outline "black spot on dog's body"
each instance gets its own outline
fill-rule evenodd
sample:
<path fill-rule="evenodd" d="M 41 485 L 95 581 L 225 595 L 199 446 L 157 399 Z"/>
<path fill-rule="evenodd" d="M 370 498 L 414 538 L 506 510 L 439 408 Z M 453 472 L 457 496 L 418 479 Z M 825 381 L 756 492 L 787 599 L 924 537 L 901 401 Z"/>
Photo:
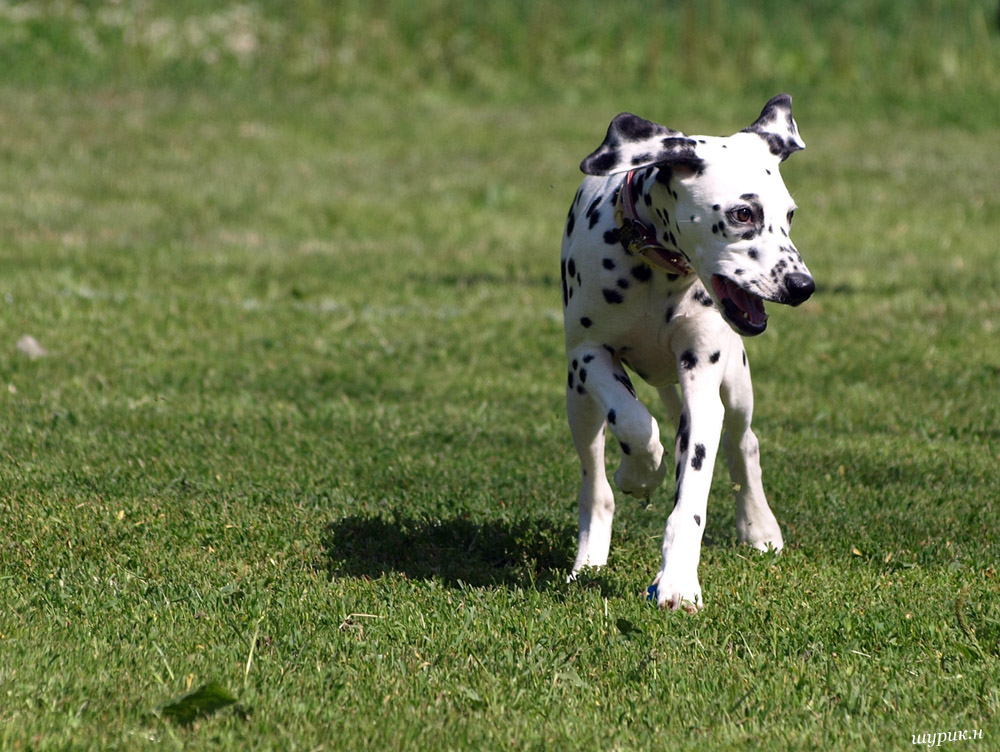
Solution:
<path fill-rule="evenodd" d="M 624 290 L 629 288 L 630 284 L 628 279 L 624 278 L 619 278 L 617 281 L 617 286 Z"/>
<path fill-rule="evenodd" d="M 607 303 L 612 304 L 619 304 L 623 302 L 624 296 L 619 291 L 614 289 L 605 288 L 602 289 L 602 293 Z"/>
<path fill-rule="evenodd" d="M 678 455 L 683 454 L 687 451 L 689 439 L 689 426 L 688 417 L 686 411 L 682 411 L 679 421 L 677 435 Z"/>
<path fill-rule="evenodd" d="M 607 415 L 607 422 L 613 425 L 616 423 L 616 412 L 614 409 L 610 409 Z"/>
<path fill-rule="evenodd" d="M 701 523 L 701 519 L 699 515 L 694 515 L 694 520 L 696 524 L 696 525 L 700 527 Z"/>
<path fill-rule="evenodd" d="M 593 323 L 591 319 L 587 317 L 580 317 L 580 324 L 585 328 L 591 327 Z"/>
<path fill-rule="evenodd" d="M 605 243 L 609 245 L 618 245 L 621 241 L 621 235 L 619 227 L 614 227 L 604 233 L 603 238 Z M 608 262 L 608 259 L 604 260 Z"/>
<path fill-rule="evenodd" d="M 566 275 L 566 265 L 565 260 L 561 260 L 560 265 L 562 288 L 563 304 L 565 308 L 568 304 L 569 299 Z"/>
<path fill-rule="evenodd" d="M 632 397 L 636 397 L 636 393 L 633 385 L 627 374 L 623 373 L 616 373 L 615 378 L 629 393 Z"/>
<path fill-rule="evenodd" d="M 631 274 L 634 278 L 640 282 L 648 282 L 652 276 L 652 270 L 648 264 L 644 263 L 640 263 L 632 267 Z"/>
<path fill-rule="evenodd" d="M 716 351 L 710 355 L 709 359 L 710 363 L 714 364 L 719 361 L 721 355 L 721 351 Z"/>
<path fill-rule="evenodd" d="M 694 454 L 691 461 L 692 468 L 697 471 L 701 471 L 706 454 L 706 447 L 702 444 L 696 444 L 695 447 Z"/>
<path fill-rule="evenodd" d="M 576 214 L 575 209 L 571 208 L 568 214 L 566 224 L 565 233 L 567 237 L 571 236 L 575 226 L 576 218 Z"/>
<path fill-rule="evenodd" d="M 586 369 L 582 368 L 579 371 L 578 376 L 580 380 L 581 384 L 586 382 L 587 373 Z"/>
<path fill-rule="evenodd" d="M 631 450 L 630 445 L 625 442 L 619 442 L 621 450 L 625 455 L 631 455 Z"/>
<path fill-rule="evenodd" d="M 589 220 L 589 228 L 592 229 L 600 219 L 600 213 L 598 209 L 605 197 L 602 195 L 595 198 L 587 208 L 585 215 Z"/>
<path fill-rule="evenodd" d="M 568 374 L 567 385 L 570 390 L 574 387 L 575 383 L 574 375 L 572 371 L 569 371 Z"/>
<path fill-rule="evenodd" d="M 701 289 L 699 289 L 694 292 L 693 297 L 699 303 L 706 307 L 712 307 L 714 303 L 708 293 Z"/>
<path fill-rule="evenodd" d="M 602 261 L 603 268 L 607 270 L 611 270 L 615 269 L 615 263 L 613 259 L 609 258 L 604 258 Z"/>
<path fill-rule="evenodd" d="M 571 257 L 567 262 L 567 272 L 570 277 L 576 277 L 576 269 L 574 260 Z"/>
<path fill-rule="evenodd" d="M 595 356 L 593 354 L 589 353 L 583 357 L 582 362 L 586 364 L 587 363 L 589 363 L 593 361 Z"/>

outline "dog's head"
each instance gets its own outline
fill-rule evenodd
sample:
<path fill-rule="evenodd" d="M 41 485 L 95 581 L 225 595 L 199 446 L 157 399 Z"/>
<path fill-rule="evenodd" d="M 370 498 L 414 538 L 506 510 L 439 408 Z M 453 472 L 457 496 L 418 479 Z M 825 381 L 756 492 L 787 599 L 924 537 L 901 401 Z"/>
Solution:
<path fill-rule="evenodd" d="M 583 172 L 592 175 L 607 175 L 635 170 L 640 193 L 635 203 L 641 220 L 652 227 L 665 246 L 683 253 L 711 295 L 728 323 L 742 335 L 762 334 L 767 324 L 763 301 L 797 305 L 809 298 L 815 288 L 813 279 L 788 235 L 796 206 L 779 173 L 779 164 L 794 152 L 805 148 L 792 115 L 790 95 L 779 95 L 768 101 L 755 123 L 730 137 L 692 137 L 624 112 L 613 120 L 603 144 L 580 165 Z"/>

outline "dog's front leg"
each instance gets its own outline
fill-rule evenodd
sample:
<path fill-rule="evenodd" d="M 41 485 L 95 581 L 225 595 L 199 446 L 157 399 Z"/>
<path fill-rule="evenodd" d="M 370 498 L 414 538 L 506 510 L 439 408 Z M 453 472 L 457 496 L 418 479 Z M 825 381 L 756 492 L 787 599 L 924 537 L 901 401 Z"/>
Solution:
<path fill-rule="evenodd" d="M 683 400 L 675 444 L 676 478 L 674 508 L 667 521 L 663 544 L 663 561 L 661 570 L 654 581 L 656 601 L 661 608 L 695 610 L 702 606 L 702 595 L 697 573 L 702 538 L 707 516 L 707 503 L 724 415 L 723 405 L 719 393 L 719 381 L 708 368 L 698 378 L 682 377 L 681 389 Z"/>
<path fill-rule="evenodd" d="M 567 387 L 567 402 L 571 432 L 581 462 L 582 484 L 579 500 L 579 547 L 572 574 L 587 566 L 602 566 L 607 562 L 614 510 L 614 498 L 604 470 L 604 427 L 608 428 L 618 441 L 622 452 L 622 462 L 615 476 L 616 484 L 627 493 L 647 497 L 662 481 L 666 472 L 657 422 L 637 398 L 631 381 L 613 352 L 602 346 L 581 346 L 570 352 Z"/>

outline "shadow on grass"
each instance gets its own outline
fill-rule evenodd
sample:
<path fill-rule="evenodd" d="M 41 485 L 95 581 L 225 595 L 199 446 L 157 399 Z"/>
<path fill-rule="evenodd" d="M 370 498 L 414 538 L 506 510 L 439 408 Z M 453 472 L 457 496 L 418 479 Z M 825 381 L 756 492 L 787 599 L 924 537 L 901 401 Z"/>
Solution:
<path fill-rule="evenodd" d="M 375 577 L 395 573 L 411 579 L 437 580 L 451 587 L 468 586 L 518 587 L 542 589 L 564 582 L 571 563 L 569 552 L 573 550 L 574 528 L 552 524 L 549 520 L 493 521 L 478 522 L 463 518 L 440 520 L 396 519 L 388 520 L 353 515 L 327 525 L 323 541 L 330 577 Z"/>

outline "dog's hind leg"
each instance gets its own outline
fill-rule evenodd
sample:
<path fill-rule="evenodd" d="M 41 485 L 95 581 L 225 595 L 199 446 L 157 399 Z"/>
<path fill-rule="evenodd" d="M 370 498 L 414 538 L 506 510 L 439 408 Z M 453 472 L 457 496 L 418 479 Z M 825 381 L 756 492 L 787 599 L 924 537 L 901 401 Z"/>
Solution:
<path fill-rule="evenodd" d="M 681 395 L 679 393 L 677 385 L 671 385 L 658 389 L 658 392 L 674 431 L 678 429 L 683 406 Z"/>
<path fill-rule="evenodd" d="M 784 547 L 780 527 L 766 499 L 763 489 L 758 440 L 751 428 L 753 408 L 753 396 L 750 372 L 743 348 L 734 348 L 735 354 L 728 365 L 721 391 L 726 412 L 724 426 L 723 444 L 735 493 L 738 540 L 761 550 L 779 550 Z"/>

